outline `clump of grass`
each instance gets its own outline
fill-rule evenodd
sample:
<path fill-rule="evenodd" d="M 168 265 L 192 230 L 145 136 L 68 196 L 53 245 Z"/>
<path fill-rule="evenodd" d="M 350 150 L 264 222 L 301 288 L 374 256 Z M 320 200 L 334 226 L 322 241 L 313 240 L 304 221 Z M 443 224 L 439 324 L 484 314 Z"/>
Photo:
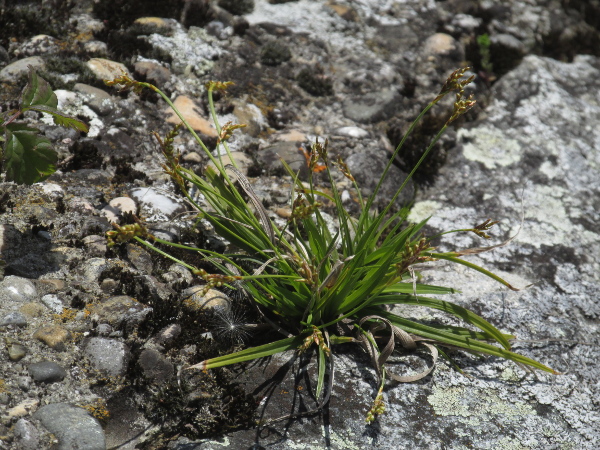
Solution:
<path fill-rule="evenodd" d="M 174 107 L 176 113 L 212 162 L 202 177 L 182 166 L 172 144 L 179 126 L 164 138 L 156 136 L 165 159 L 164 169 L 198 211 L 198 217 L 208 220 L 219 235 L 231 243 L 232 251 L 222 254 L 163 241 L 150 235 L 142 223 L 124 226 L 108 233 L 112 244 L 132 238 L 187 267 L 205 283 L 206 288 L 241 287 L 251 299 L 264 321 L 282 334 L 282 339 L 203 361 L 188 368 L 206 370 L 251 360 L 290 350 L 300 353 L 314 352 L 319 362 L 315 396 L 321 407 L 328 402 L 335 367 L 333 345 L 355 343 L 363 347 L 370 356 L 379 379 L 379 387 L 373 406 L 366 415 L 369 423 L 385 410 L 382 394 L 386 379 L 408 382 L 424 377 L 431 371 L 439 354 L 445 355 L 442 347 L 501 357 L 525 366 L 556 373 L 547 366 L 510 350 L 511 335 L 504 334 L 483 318 L 438 296 L 457 292 L 454 288 L 424 284 L 415 277 L 415 265 L 441 259 L 472 268 L 513 289 L 509 283 L 483 268 L 461 258 L 466 255 L 487 251 L 497 246 L 453 252 L 437 252 L 422 230 L 427 221 L 405 225 L 407 210 L 394 211 L 393 206 L 401 192 L 449 125 L 476 103 L 464 90 L 474 77 L 465 78 L 466 68 L 451 74 L 436 97 L 427 105 L 408 130 L 388 162 L 372 195 L 365 199 L 343 160 L 330 154 L 327 140 L 315 142 L 307 156 L 309 179 L 305 183 L 283 162 L 294 183 L 290 198 L 292 213 L 285 226 L 279 228 L 273 223 L 244 175 L 234 165 L 222 165 L 220 146 L 229 154 L 227 140 L 239 125 L 219 125 L 213 102 L 213 91 L 224 91 L 230 83 L 212 82 L 207 84 L 209 107 L 218 132 L 218 156 L 214 156 Z M 408 137 L 425 114 L 449 93 L 457 93 L 453 111 L 388 204 L 378 212 L 373 209 L 374 203 L 393 162 Z M 413 376 L 398 376 L 386 368 L 386 362 L 397 346 L 407 349 L 423 348 L 432 353 L 434 364 L 423 373 Z M 417 305 L 441 310 L 460 319 L 478 330 L 450 325 L 426 325 L 390 312 L 384 305 Z M 170 256 L 154 246 L 151 240 L 196 251 L 219 272 L 209 273 Z M 358 217 L 351 217 L 344 207 L 332 173 L 335 168 L 354 185 L 360 208 Z M 170 99 L 156 87 L 123 76 L 110 82 L 138 90 L 151 88 L 173 107 Z M 338 230 L 331 232 L 322 210 L 324 203 L 329 203 L 335 212 Z M 488 220 L 472 228 L 447 232 L 472 232 L 486 239 L 486 231 L 495 223 Z M 319 189 L 313 176 L 317 172 L 324 173 L 330 184 L 330 195 Z M 203 194 L 207 207 L 199 203 L 189 193 L 192 186 Z"/>

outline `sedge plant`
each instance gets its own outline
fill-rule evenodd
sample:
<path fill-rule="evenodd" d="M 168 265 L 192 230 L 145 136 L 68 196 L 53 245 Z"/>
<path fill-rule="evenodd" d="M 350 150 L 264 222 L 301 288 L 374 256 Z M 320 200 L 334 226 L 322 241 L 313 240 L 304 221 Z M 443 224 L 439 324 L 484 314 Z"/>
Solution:
<path fill-rule="evenodd" d="M 432 369 L 439 354 L 446 355 L 443 348 L 457 349 L 504 358 L 526 367 L 556 373 L 550 368 L 528 357 L 512 352 L 509 340 L 515 336 L 503 333 L 483 318 L 465 308 L 437 297 L 457 292 L 454 288 L 424 284 L 415 277 L 415 264 L 442 259 L 472 268 L 513 289 L 509 283 L 483 268 L 463 259 L 465 255 L 495 248 L 472 249 L 461 252 L 438 252 L 421 232 L 427 220 L 414 224 L 406 224 L 407 209 L 396 210 L 394 202 L 448 126 L 474 105 L 473 97 L 465 95 L 465 87 L 474 77 L 465 77 L 466 67 L 451 74 L 436 97 L 421 112 L 390 158 L 373 193 L 365 199 L 343 160 L 330 157 L 327 140 L 315 143 L 307 154 L 308 180 L 304 181 L 283 162 L 293 181 L 291 193 L 291 214 L 285 226 L 277 227 L 255 194 L 248 179 L 237 169 L 226 142 L 238 125 L 220 125 L 214 107 L 213 92 L 225 90 L 229 83 L 207 82 L 209 106 L 219 137 L 215 157 L 163 92 L 151 84 L 135 81 L 124 75 L 107 83 L 137 90 L 148 88 L 157 93 L 170 105 L 211 161 L 202 176 L 181 166 L 173 142 L 180 125 L 163 138 L 156 136 L 165 158 L 164 169 L 198 211 L 198 217 L 209 221 L 219 235 L 228 241 L 232 250 L 223 254 L 164 241 L 151 235 L 141 222 L 119 227 L 109 233 L 110 245 L 134 239 L 187 267 L 210 288 L 234 285 L 247 293 L 265 321 L 283 336 L 271 342 L 203 361 L 188 368 L 206 370 L 243 362 L 290 350 L 316 353 L 318 369 L 315 395 L 320 409 L 328 401 L 335 368 L 332 345 L 357 342 L 370 356 L 378 377 L 379 388 L 366 420 L 370 422 L 385 410 L 382 393 L 386 379 L 413 381 L 426 376 Z M 450 93 L 456 93 L 453 112 L 387 205 L 378 211 L 373 207 L 381 186 L 408 136 L 427 111 Z M 412 376 L 398 376 L 386 368 L 386 362 L 397 346 L 410 350 L 421 346 L 431 352 L 434 362 L 425 372 Z M 442 310 L 472 327 L 421 323 L 391 312 L 385 305 L 415 305 Z M 209 273 L 177 259 L 155 246 L 154 242 L 186 248 L 203 256 L 218 273 Z M 333 176 L 335 168 L 354 185 L 360 209 L 356 218 L 347 212 Z M 337 231 L 331 231 L 322 211 L 326 202 L 332 207 L 337 224 Z M 323 172 L 331 189 L 326 194 L 316 186 L 314 172 Z M 482 236 L 495 223 L 488 220 L 468 230 Z M 220 146 L 230 157 L 231 164 L 223 165 Z M 191 193 L 193 186 L 205 198 L 201 204 Z"/>

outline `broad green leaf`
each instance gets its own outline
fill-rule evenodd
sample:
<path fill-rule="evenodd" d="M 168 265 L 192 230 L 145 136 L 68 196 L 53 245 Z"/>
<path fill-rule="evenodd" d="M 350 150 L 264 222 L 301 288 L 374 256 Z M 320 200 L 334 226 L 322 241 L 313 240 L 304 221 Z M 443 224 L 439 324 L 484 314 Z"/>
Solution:
<path fill-rule="evenodd" d="M 56 153 L 49 140 L 39 135 L 39 130 L 20 124 L 12 124 L 6 126 L 5 161 L 6 179 L 21 184 L 31 184 L 42 181 L 55 172 L 55 164 L 58 158 Z"/>
<path fill-rule="evenodd" d="M 89 131 L 89 127 L 85 123 L 78 119 L 50 107 L 42 105 L 30 107 L 28 109 L 50 114 L 53 116 L 54 123 L 61 126 L 73 128 L 73 129 L 87 133 Z"/>
<path fill-rule="evenodd" d="M 24 90 L 22 96 L 21 110 L 25 110 L 35 106 L 44 106 L 56 109 L 58 105 L 58 99 L 47 81 L 37 75 L 37 74 L 31 67 L 30 69 L 28 82 Z"/>

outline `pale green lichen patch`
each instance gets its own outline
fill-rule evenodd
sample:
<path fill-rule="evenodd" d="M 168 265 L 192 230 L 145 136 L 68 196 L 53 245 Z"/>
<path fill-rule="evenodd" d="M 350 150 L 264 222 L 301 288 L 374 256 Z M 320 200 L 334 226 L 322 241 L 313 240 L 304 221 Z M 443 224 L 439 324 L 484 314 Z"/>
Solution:
<path fill-rule="evenodd" d="M 426 200 L 414 204 L 408 216 L 407 220 L 412 223 L 418 223 L 430 217 L 442 206 L 440 202 Z"/>
<path fill-rule="evenodd" d="M 565 205 L 564 198 L 569 198 L 569 194 L 565 189 L 555 186 L 549 186 L 535 185 L 533 189 L 526 191 L 525 205 L 526 209 L 525 219 L 527 226 L 523 228 L 518 238 L 519 242 L 526 242 L 538 248 L 542 245 L 552 246 L 559 245 L 573 245 L 575 241 L 586 244 L 595 242 L 597 235 L 584 229 L 582 226 L 573 224 L 569 218 L 577 216 L 576 208 L 571 205 Z M 568 206 L 571 211 L 566 211 Z"/>
<path fill-rule="evenodd" d="M 488 418 L 493 415 L 497 415 L 509 418 L 517 419 L 529 415 L 536 415 L 534 409 L 529 405 L 523 402 L 516 401 L 513 403 L 501 399 L 495 394 L 488 390 L 474 390 L 470 388 L 451 387 L 453 388 L 434 388 L 433 393 L 427 397 L 428 401 L 432 406 L 436 414 L 440 416 L 459 416 L 470 419 L 471 421 L 475 418 Z"/>
<path fill-rule="evenodd" d="M 520 143 L 516 140 L 508 138 L 505 132 L 495 128 L 488 128 L 483 126 L 473 130 L 460 129 L 458 133 L 459 138 L 467 142 L 464 144 L 463 151 L 465 158 L 482 163 L 487 169 L 494 169 L 498 167 L 508 166 L 519 161 L 523 153 Z"/>

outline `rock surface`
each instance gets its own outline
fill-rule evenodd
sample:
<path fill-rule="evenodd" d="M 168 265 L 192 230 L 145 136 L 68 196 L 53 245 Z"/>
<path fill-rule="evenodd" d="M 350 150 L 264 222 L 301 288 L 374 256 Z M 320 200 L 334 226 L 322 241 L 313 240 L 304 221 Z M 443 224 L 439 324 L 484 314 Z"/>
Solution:
<path fill-rule="evenodd" d="M 60 108 L 89 122 L 89 134 L 56 127 L 51 120 L 28 113 L 22 120 L 42 130 L 59 154 L 59 170 L 46 182 L 23 187 L 0 181 L 0 437 L 9 449 L 140 448 L 200 449 L 243 448 L 408 448 L 598 448 L 600 444 L 599 366 L 600 324 L 600 130 L 600 10 L 594 2 L 549 0 L 482 2 L 415 0 L 400 2 L 329 1 L 147 2 L 140 0 L 41 2 L 23 0 L 5 9 L 0 23 L 0 108 L 10 112 L 23 87 L 29 63 L 55 88 Z M 478 359 L 459 352 L 451 354 L 468 378 L 442 362 L 422 381 L 385 388 L 386 413 L 370 426 L 363 421 L 377 389 L 375 375 L 366 357 L 355 347 L 336 346 L 336 374 L 331 402 L 321 414 L 267 424 L 267 420 L 314 408 L 315 364 L 287 353 L 264 361 L 205 372 L 182 368 L 262 339 L 262 333 L 247 325 L 261 320 L 235 291 L 204 291 L 200 280 L 184 267 L 133 243 L 108 247 L 105 233 L 137 212 L 152 234 L 173 242 L 221 251 L 228 246 L 183 198 L 161 169 L 162 157 L 152 131 L 164 136 L 178 120 L 149 89 L 138 95 L 107 87 L 102 81 L 125 72 L 157 85 L 179 105 L 212 151 L 218 135 L 210 120 L 205 82 L 234 80 L 227 93 L 214 95 L 218 120 L 249 124 L 229 139 L 233 155 L 276 223 L 290 214 L 291 178 L 283 172 L 280 157 L 304 178 L 308 173 L 305 154 L 317 137 L 343 158 L 366 194 L 373 190 L 384 164 L 410 123 L 439 90 L 449 72 L 467 63 L 473 67 L 476 107 L 440 140 L 425 166 L 398 202 L 412 203 L 409 221 L 429 218 L 427 234 L 469 228 L 489 218 L 500 220 L 487 243 L 470 234 L 444 235 L 434 244 L 446 251 L 499 244 L 516 235 L 509 244 L 465 259 L 490 269 L 523 290 L 514 293 L 478 273 L 438 261 L 422 269 L 423 280 L 463 291 L 451 300 L 475 311 L 507 333 L 516 334 L 515 350 L 555 368 L 562 375 L 528 374 L 513 364 L 494 358 Z M 388 200 L 451 111 L 451 99 L 433 109 L 411 138 L 381 190 Z M 201 175 L 209 159 L 183 131 L 172 142 L 185 167 Z M 449 323 L 445 314 L 417 309 L 403 312 L 429 323 Z M 335 172 L 347 208 L 353 212 L 357 202 L 349 181 Z M 396 367 L 416 371 L 430 360 L 413 355 Z M 195 265 L 205 264 L 197 254 L 180 249 L 173 256 Z M 489 34 L 489 49 L 479 38 Z"/>

